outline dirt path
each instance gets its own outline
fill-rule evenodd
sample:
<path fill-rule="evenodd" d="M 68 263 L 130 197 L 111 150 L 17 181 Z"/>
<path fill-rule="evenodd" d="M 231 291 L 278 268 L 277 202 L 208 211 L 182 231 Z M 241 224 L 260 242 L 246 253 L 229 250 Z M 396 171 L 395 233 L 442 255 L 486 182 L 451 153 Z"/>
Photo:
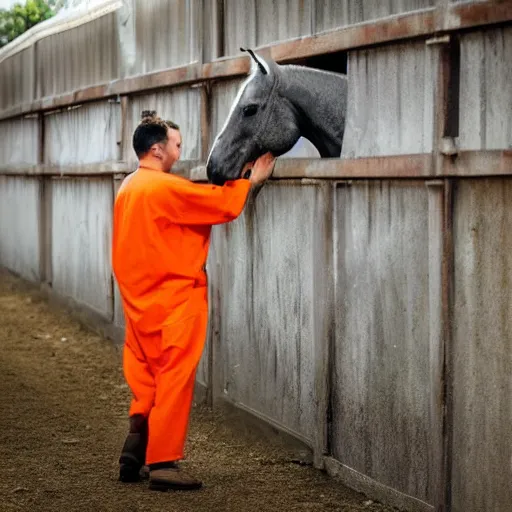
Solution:
<path fill-rule="evenodd" d="M 122 484 L 117 481 L 117 458 L 127 425 L 126 416 L 129 394 L 121 373 L 121 356 L 119 348 L 82 328 L 64 312 L 51 309 L 37 293 L 22 287 L 17 279 L 0 271 L 0 459 L 2 463 L 2 477 L 0 481 L 0 511 L 91 512 L 188 511 L 285 512 L 293 510 L 388 511 L 392 509 L 368 501 L 365 497 L 345 488 L 319 471 L 292 463 L 281 450 L 232 430 L 219 415 L 201 407 L 195 407 L 187 449 L 189 466 L 205 483 L 204 489 L 195 493 L 161 493 L 147 490 L 146 484 Z"/>

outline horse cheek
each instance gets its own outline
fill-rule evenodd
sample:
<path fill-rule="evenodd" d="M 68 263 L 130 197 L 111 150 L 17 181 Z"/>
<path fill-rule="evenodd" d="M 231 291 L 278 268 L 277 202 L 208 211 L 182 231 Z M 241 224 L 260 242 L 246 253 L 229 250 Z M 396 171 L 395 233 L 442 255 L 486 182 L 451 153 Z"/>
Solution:
<path fill-rule="evenodd" d="M 300 131 L 297 126 L 293 123 L 289 122 L 283 127 L 281 129 L 276 135 L 277 144 L 273 152 L 276 156 L 280 156 L 286 153 L 292 149 L 300 137 Z"/>

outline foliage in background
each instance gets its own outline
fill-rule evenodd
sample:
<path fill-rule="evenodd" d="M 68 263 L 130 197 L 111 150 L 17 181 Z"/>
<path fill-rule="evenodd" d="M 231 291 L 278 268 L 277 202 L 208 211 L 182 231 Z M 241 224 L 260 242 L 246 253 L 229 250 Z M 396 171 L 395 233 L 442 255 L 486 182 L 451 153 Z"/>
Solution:
<path fill-rule="evenodd" d="M 28 30 L 35 25 L 53 16 L 61 5 L 60 0 L 27 0 L 25 4 L 17 3 L 10 9 L 0 9 L 0 47 L 4 46 Z"/>

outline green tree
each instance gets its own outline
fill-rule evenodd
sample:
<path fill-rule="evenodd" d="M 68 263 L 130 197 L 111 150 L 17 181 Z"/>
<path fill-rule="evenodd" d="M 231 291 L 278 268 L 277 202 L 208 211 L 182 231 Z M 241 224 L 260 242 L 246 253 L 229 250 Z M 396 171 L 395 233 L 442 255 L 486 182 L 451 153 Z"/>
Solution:
<path fill-rule="evenodd" d="M 0 47 L 4 46 L 28 30 L 35 25 L 43 21 L 52 17 L 55 13 L 54 9 L 44 0 L 27 0 L 25 4 L 17 3 L 10 9 L 0 9 Z"/>

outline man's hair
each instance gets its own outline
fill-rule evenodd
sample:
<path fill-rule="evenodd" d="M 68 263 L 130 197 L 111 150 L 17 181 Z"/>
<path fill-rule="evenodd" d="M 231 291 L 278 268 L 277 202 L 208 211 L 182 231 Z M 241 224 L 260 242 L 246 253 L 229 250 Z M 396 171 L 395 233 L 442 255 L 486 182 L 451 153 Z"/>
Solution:
<path fill-rule="evenodd" d="M 178 130 L 180 129 L 178 125 L 172 121 L 170 120 L 166 120 L 165 122 L 169 128 L 173 129 Z"/>
<path fill-rule="evenodd" d="M 167 132 L 169 128 L 179 130 L 179 126 L 175 123 L 169 120 L 165 121 L 160 118 L 155 111 L 144 110 L 141 115 L 141 121 L 135 130 L 132 142 L 134 150 L 138 158 L 142 157 L 148 153 L 151 147 L 155 144 L 167 142 Z"/>

